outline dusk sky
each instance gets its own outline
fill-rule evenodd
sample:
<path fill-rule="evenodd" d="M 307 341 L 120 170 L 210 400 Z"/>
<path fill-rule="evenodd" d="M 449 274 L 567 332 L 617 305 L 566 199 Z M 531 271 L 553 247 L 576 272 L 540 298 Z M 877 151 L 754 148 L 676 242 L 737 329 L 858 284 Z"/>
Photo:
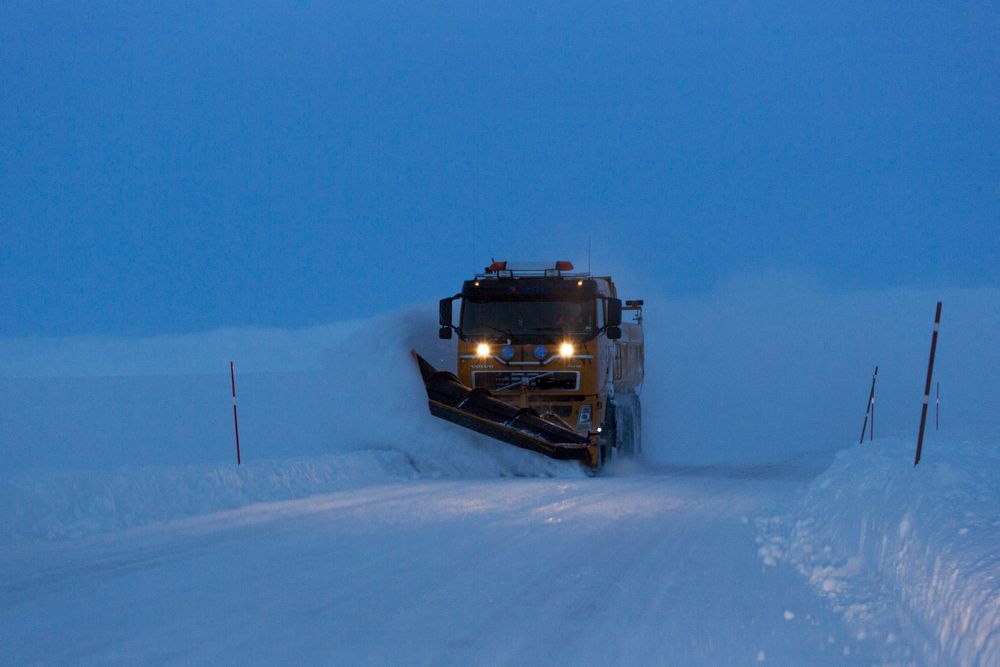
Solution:
<path fill-rule="evenodd" d="M 496 259 L 569 259 L 584 267 L 590 238 L 594 270 L 622 276 L 632 295 L 699 295 L 730 279 L 777 269 L 831 290 L 1000 286 L 1000 8 L 996 4 L 804 3 L 434 3 L 83 3 L 7 1 L 0 13 L 0 337 L 155 334 L 203 331 L 223 326 L 297 327 L 368 315 L 452 294 L 471 273 Z"/>

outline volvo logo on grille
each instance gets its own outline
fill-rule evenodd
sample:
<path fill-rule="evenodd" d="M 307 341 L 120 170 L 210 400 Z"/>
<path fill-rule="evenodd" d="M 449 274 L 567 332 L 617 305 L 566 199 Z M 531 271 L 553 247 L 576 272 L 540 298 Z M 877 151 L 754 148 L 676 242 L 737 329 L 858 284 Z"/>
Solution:
<path fill-rule="evenodd" d="M 552 391 L 576 391 L 579 386 L 579 373 L 564 371 L 541 372 L 535 371 L 500 371 L 492 372 L 474 371 L 473 376 L 473 386 L 491 391 L 518 391 L 522 386 L 533 390 Z"/>

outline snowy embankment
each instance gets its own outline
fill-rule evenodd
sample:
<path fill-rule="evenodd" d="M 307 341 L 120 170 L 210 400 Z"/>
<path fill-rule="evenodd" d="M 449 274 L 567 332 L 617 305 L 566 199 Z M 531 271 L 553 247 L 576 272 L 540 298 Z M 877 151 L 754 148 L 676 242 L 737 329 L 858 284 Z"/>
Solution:
<path fill-rule="evenodd" d="M 456 455 L 456 460 L 442 465 L 426 456 L 416 459 L 396 448 L 349 451 L 320 457 L 253 462 L 242 465 L 123 466 L 108 470 L 70 470 L 16 475 L 0 481 L 0 543 L 32 539 L 57 539 L 144 525 L 158 521 L 178 519 L 265 502 L 293 499 L 386 481 L 447 476 L 579 476 L 583 473 L 576 467 L 542 459 L 529 459 L 524 452 L 497 452 L 502 456 L 491 456 L 480 449 Z M 465 446 L 477 447 L 475 442 Z"/>
<path fill-rule="evenodd" d="M 0 486 L 0 541 L 37 538 L 48 539 L 77 536 L 235 508 L 253 503 L 296 498 L 341 489 L 362 483 L 417 475 L 416 467 L 400 452 L 387 450 L 359 452 L 309 459 L 254 463 L 241 466 L 209 466 L 123 467 L 108 471 L 58 471 L 40 475 L 21 475 Z"/>
<path fill-rule="evenodd" d="M 0 461 L 0 543 L 81 535 L 325 492 L 392 479 L 450 476 L 581 475 L 579 467 L 496 444 L 429 416 L 423 384 L 409 351 L 416 347 L 444 368 L 454 364 L 454 349 L 438 340 L 432 307 L 294 332 L 225 331 L 170 340 L 52 342 L 52 354 L 77 374 L 66 377 L 0 376 Z M 236 467 L 228 359 L 236 359 L 243 466 Z M 37 356 L 20 343 L 13 351 Z"/>
<path fill-rule="evenodd" d="M 761 558 L 771 566 L 781 559 L 795 566 L 861 634 L 878 635 L 890 645 L 901 631 L 924 653 L 920 660 L 933 664 L 1000 665 L 1000 535 L 1000 442 L 978 443 L 938 440 L 925 447 L 924 459 L 916 469 L 912 464 L 914 441 L 890 439 L 841 450 L 830 469 L 813 481 L 796 507 L 788 515 L 762 521 Z M 883 613 L 896 608 L 898 614 Z"/>

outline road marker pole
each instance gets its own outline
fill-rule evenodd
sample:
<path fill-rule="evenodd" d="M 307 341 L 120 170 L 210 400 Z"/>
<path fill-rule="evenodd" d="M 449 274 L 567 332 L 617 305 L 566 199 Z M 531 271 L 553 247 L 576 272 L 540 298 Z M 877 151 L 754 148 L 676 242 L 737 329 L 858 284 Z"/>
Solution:
<path fill-rule="evenodd" d="M 873 373 L 872 382 L 862 429 L 859 441 L 859 444 L 863 443 L 865 432 L 868 427 L 869 415 L 871 415 L 871 436 L 873 440 L 874 424 L 874 411 L 875 387 L 878 370 L 878 366 L 876 365 Z"/>
<path fill-rule="evenodd" d="M 925 384 L 925 389 L 922 404 L 921 415 L 917 445 L 914 462 L 914 466 L 918 465 L 920 461 L 922 453 L 922 447 L 931 386 L 936 347 L 938 337 L 942 303 L 939 301 L 936 306 L 936 310 L 934 326 L 931 344 L 928 368 Z"/>
<path fill-rule="evenodd" d="M 874 438 L 875 410 L 876 406 L 876 396 L 875 385 L 873 381 L 871 400 L 871 412 L 870 435 L 870 442 L 872 442 Z"/>
<path fill-rule="evenodd" d="M 231 361 L 231 381 L 233 404 L 233 412 L 237 461 L 237 465 L 241 465 L 241 459 L 239 437 L 236 399 L 235 376 L 234 363 L 235 362 Z"/>

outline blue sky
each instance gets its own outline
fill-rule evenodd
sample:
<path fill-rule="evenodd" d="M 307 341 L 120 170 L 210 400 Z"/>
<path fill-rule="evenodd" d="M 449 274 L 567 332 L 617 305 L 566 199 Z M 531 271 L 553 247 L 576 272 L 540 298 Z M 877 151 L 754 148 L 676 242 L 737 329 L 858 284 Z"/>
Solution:
<path fill-rule="evenodd" d="M 915 6 L 909 3 L 804 8 L 801 3 L 510 4 L 248 3 L 3 3 L 0 15 L 0 336 L 158 334 L 240 325 L 294 327 L 365 315 L 451 294 L 465 276 L 494 258 L 569 258 L 585 263 L 588 238 L 593 240 L 593 268 L 625 276 L 633 292 L 695 296 L 735 276 L 774 269 L 800 275 L 828 290 L 1000 286 L 1000 132 L 1000 9 L 995 4 Z"/>

